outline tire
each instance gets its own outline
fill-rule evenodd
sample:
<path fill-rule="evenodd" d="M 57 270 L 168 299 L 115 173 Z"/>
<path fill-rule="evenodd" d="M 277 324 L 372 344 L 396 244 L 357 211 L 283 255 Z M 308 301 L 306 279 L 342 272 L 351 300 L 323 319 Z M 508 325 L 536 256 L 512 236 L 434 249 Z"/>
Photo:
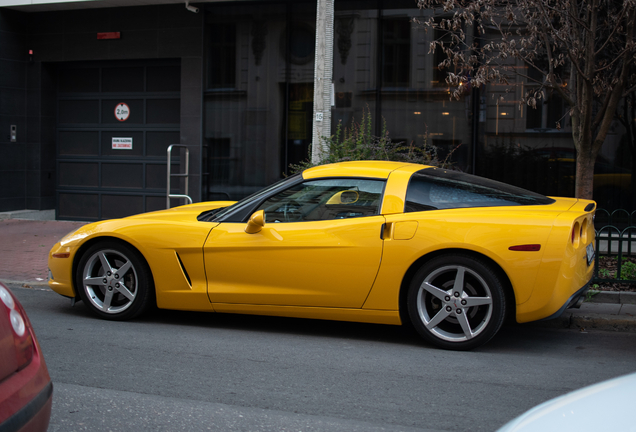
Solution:
<path fill-rule="evenodd" d="M 78 294 L 91 312 L 101 318 L 112 320 L 127 320 L 135 318 L 141 314 L 152 304 L 154 297 L 154 286 L 151 272 L 145 261 L 135 249 L 123 243 L 112 241 L 104 241 L 91 246 L 82 256 L 76 269 L 76 285 Z"/>
<path fill-rule="evenodd" d="M 425 340 L 441 348 L 455 350 L 469 350 L 485 344 L 499 331 L 506 315 L 506 298 L 502 282 L 490 266 L 483 261 L 464 254 L 444 255 L 433 259 L 423 265 L 414 276 L 408 291 L 407 306 L 410 320 L 417 331 Z"/>

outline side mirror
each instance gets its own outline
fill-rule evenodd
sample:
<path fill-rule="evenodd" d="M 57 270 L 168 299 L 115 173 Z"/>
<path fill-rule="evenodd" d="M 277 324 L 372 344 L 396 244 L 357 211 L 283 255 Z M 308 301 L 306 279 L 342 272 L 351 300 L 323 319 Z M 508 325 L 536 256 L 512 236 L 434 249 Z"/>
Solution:
<path fill-rule="evenodd" d="M 357 191 L 353 190 L 345 190 L 337 193 L 332 196 L 326 203 L 328 205 L 333 205 L 352 204 L 358 201 L 359 195 Z"/>
<path fill-rule="evenodd" d="M 246 227 L 245 232 L 249 234 L 253 234 L 257 233 L 261 231 L 265 224 L 265 218 L 264 210 L 259 210 L 251 215 Z"/>

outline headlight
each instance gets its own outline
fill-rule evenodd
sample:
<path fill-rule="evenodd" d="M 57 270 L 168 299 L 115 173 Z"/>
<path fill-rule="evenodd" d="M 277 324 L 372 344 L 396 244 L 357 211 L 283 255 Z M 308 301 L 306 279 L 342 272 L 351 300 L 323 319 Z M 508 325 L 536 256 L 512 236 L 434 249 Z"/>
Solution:
<path fill-rule="evenodd" d="M 62 243 L 69 240 L 70 238 L 74 236 L 74 234 L 82 227 L 78 228 L 77 228 L 70 232 L 65 235 L 59 242 Z"/>

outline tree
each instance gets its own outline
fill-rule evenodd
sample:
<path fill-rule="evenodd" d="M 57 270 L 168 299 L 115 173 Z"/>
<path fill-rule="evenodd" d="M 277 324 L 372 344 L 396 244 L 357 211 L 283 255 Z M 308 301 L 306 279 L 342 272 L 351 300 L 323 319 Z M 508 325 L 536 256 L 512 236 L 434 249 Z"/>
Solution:
<path fill-rule="evenodd" d="M 575 197 L 592 198 L 594 168 L 595 160 L 613 121 L 621 100 L 636 89 L 636 77 L 629 71 L 635 61 L 636 49 L 634 34 L 636 11 L 636 0 L 418 0 L 418 6 L 431 15 L 419 22 L 447 36 L 438 38 L 431 43 L 431 52 L 441 48 L 446 55 L 440 67 L 455 68 L 447 74 L 447 84 L 457 87 L 453 94 L 456 98 L 469 88 L 494 82 L 509 83 L 511 74 L 518 74 L 524 81 L 537 84 L 523 93 L 520 101 L 533 107 L 544 97 L 546 91 L 556 92 L 566 104 L 571 122 L 573 142 L 577 151 L 575 187 Z M 514 67 L 524 64 L 527 68 Z"/>

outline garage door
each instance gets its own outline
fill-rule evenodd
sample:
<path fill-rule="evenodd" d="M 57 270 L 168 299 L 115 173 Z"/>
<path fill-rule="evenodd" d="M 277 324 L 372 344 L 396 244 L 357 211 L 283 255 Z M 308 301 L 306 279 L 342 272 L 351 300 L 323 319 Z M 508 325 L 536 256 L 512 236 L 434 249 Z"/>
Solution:
<path fill-rule="evenodd" d="M 61 220 L 95 220 L 122 217 L 138 213 L 165 208 L 166 180 L 166 150 L 169 145 L 180 143 L 180 64 L 178 60 L 164 61 L 85 63 L 60 64 L 57 70 L 57 218 Z M 175 183 L 174 193 L 179 193 Z"/>

